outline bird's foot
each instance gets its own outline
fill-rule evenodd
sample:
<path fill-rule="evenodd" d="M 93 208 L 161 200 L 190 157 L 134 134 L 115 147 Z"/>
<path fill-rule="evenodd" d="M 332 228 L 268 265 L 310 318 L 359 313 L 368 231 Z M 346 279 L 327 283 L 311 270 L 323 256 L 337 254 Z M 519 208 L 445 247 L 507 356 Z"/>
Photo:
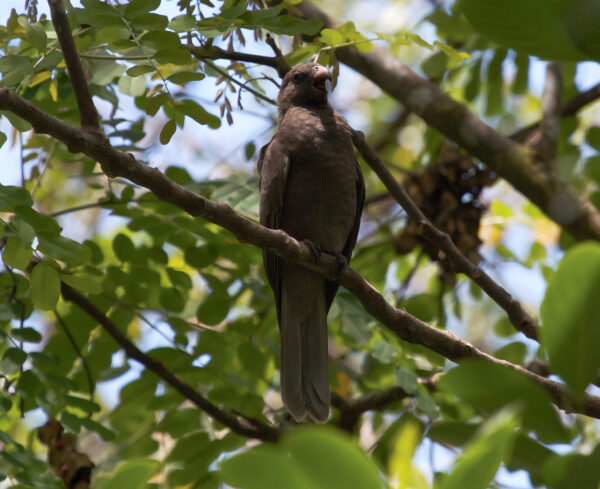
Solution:
<path fill-rule="evenodd" d="M 348 261 L 346 257 L 340 253 L 335 254 L 336 260 L 336 264 L 335 277 L 336 281 L 338 281 L 341 275 L 349 265 L 348 266 Z"/>
<path fill-rule="evenodd" d="M 322 253 L 322 250 L 320 246 L 316 243 L 308 239 L 303 239 L 301 242 L 308 247 L 314 259 L 314 261 L 315 265 L 318 261 Z"/>

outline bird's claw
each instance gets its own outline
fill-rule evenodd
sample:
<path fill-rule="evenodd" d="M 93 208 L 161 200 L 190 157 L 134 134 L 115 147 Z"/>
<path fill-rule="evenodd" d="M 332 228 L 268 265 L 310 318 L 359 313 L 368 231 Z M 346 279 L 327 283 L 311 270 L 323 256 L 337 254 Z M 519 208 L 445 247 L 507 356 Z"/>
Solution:
<path fill-rule="evenodd" d="M 316 243 L 308 239 L 303 239 L 301 242 L 308 247 L 314 259 L 314 261 L 315 265 L 318 261 L 322 253 L 322 250 L 320 246 Z"/>

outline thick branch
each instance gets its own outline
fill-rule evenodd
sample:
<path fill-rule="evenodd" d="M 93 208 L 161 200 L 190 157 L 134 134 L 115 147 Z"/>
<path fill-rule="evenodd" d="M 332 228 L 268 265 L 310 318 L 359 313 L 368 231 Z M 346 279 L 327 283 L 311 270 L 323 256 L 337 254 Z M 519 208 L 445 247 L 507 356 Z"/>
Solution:
<path fill-rule="evenodd" d="M 246 421 L 224 411 L 209 401 L 188 384 L 182 381 L 162 363 L 139 350 L 103 312 L 85 297 L 63 282 L 61 286 L 62 295 L 65 299 L 74 303 L 88 314 L 100 324 L 120 346 L 124 351 L 128 358 L 135 360 L 160 377 L 183 396 L 193 402 L 201 409 L 213 418 L 242 436 L 268 441 L 276 441 L 280 434 L 278 429 L 263 423 L 258 420 Z"/>
<path fill-rule="evenodd" d="M 331 278 L 336 276 L 338 264 L 334 256 L 323 253 L 316 264 L 309 249 L 282 231 L 268 229 L 236 213 L 228 204 L 211 201 L 185 188 L 169 179 L 158 170 L 147 166 L 132 155 L 118 151 L 106 140 L 83 132 L 42 111 L 9 89 L 0 88 L 0 110 L 9 110 L 31 123 L 36 132 L 47 134 L 84 153 L 99 162 L 107 175 L 123 177 L 152 191 L 161 199 L 178 207 L 193 216 L 201 217 L 230 231 L 239 241 L 250 243 L 264 249 L 273 249 L 281 256 Z M 521 367 L 493 357 L 479 350 L 450 332 L 432 327 L 401 309 L 397 309 L 388 303 L 374 287 L 352 269 L 348 268 L 341 273 L 340 283 L 356 296 L 367 312 L 402 339 L 411 343 L 422 345 L 455 362 L 470 358 L 477 358 L 520 371 L 548 391 L 558 406 L 567 411 L 580 413 L 600 419 L 600 398 L 587 395 L 583 405 L 576 406 L 564 385 L 538 376 Z"/>
<path fill-rule="evenodd" d="M 82 129 L 87 130 L 94 130 L 100 132 L 99 117 L 91 96 L 87 82 L 77 51 L 72 34 L 68 18 L 66 14 L 62 0 L 48 0 L 52 19 L 65 61 L 72 83 L 80 113 L 80 117 Z"/>
<path fill-rule="evenodd" d="M 506 311 L 511 322 L 516 328 L 530 338 L 537 339 L 537 325 L 535 321 L 510 294 L 481 269 L 468 259 L 452 241 L 449 235 L 435 227 L 409 196 L 402 186 L 398 183 L 371 147 L 367 144 L 363 134 L 355 130 L 352 135 L 354 144 L 396 200 L 413 220 L 421 226 L 423 237 L 433 244 L 450 258 L 458 271 L 463 273 L 469 277 L 476 283 L 499 305 Z"/>
<path fill-rule="evenodd" d="M 376 46 L 365 54 L 351 47 L 341 47 L 336 50 L 337 58 L 375 83 L 383 90 L 402 103 L 405 108 L 420 116 L 423 120 L 483 162 L 533 202 L 549 217 L 579 240 L 590 239 L 600 240 L 600 211 L 588 201 L 582 201 L 565 182 L 539 171 L 532 152 L 495 131 L 472 113 L 463 105 L 440 91 L 438 87 L 419 76 L 384 48 Z M 334 27 L 338 24 L 312 4 L 305 1 L 295 6 L 304 18 L 315 18 L 321 20 L 325 27 Z"/>

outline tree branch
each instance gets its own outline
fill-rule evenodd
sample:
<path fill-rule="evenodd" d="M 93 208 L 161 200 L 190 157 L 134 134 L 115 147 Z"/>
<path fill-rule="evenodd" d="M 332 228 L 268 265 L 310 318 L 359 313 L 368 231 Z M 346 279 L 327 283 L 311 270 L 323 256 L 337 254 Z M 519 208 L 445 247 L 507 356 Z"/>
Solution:
<path fill-rule="evenodd" d="M 258 55 L 233 51 L 228 51 L 216 46 L 207 47 L 203 47 L 191 45 L 184 46 L 189 50 L 191 54 L 199 58 L 206 58 L 215 60 L 220 59 L 225 59 L 235 61 L 247 62 L 259 64 L 277 69 L 278 68 L 277 59 L 274 57 Z"/>
<path fill-rule="evenodd" d="M 567 117 L 575 115 L 580 110 L 587 105 L 599 99 L 600 97 L 600 83 L 586 91 L 579 93 L 562 105 L 561 117 Z M 509 137 L 513 140 L 520 143 L 524 142 L 532 133 L 538 129 L 540 125 L 540 121 L 537 122 L 513 132 Z"/>
<path fill-rule="evenodd" d="M 118 151 L 106 140 L 81 131 L 42 111 L 10 89 L 0 87 L 0 110 L 9 110 L 31 123 L 36 132 L 49 135 L 65 143 L 71 151 L 82 152 L 99 162 L 107 175 L 123 177 L 152 191 L 162 200 L 171 203 L 193 216 L 201 217 L 228 230 L 241 242 L 246 242 L 265 249 L 273 249 L 282 257 L 333 279 L 337 276 L 338 265 L 336 257 L 323 253 L 316 264 L 309 248 L 281 230 L 268 229 L 235 212 L 229 205 L 221 202 L 214 202 L 174 182 L 157 170 L 139 161 L 131 154 Z M 422 345 L 455 362 L 471 358 L 476 358 L 519 371 L 547 390 L 558 406 L 566 411 L 579 413 L 600 419 L 600 397 L 587 395 L 583 403 L 578 405 L 574 402 L 565 385 L 536 375 L 522 367 L 493 357 L 447 331 L 432 327 L 401 309 L 397 309 L 387 302 L 375 288 L 354 270 L 346 268 L 339 277 L 339 282 L 359 300 L 367 312 L 404 341 Z"/>
<path fill-rule="evenodd" d="M 396 200 L 413 220 L 421 227 L 423 237 L 429 241 L 452 260 L 458 271 L 464 273 L 476 283 L 501 307 L 506 311 L 511 322 L 517 330 L 523 332 L 527 337 L 537 340 L 537 323 L 507 291 L 498 284 L 480 268 L 467 258 L 453 242 L 448 234 L 435 227 L 409 196 L 405 190 L 396 180 L 374 151 L 367 143 L 362 132 L 353 131 L 352 136 L 354 144 L 377 175 Z"/>
<path fill-rule="evenodd" d="M 84 131 L 91 131 L 102 132 L 99 122 L 99 117 L 91 96 L 87 82 L 77 51 L 72 34 L 68 18 L 65 11 L 64 5 L 62 0 L 48 0 L 53 24 L 55 29 L 72 83 L 80 113 L 81 126 Z"/>
<path fill-rule="evenodd" d="M 440 91 L 438 87 L 419 76 L 384 48 L 375 45 L 371 51 L 363 53 L 351 47 L 341 47 L 336 50 L 337 59 L 371 80 L 383 90 L 403 104 L 405 108 L 420 116 L 428 125 L 435 128 L 479 159 L 532 201 L 549 217 L 579 240 L 590 239 L 600 240 L 600 212 L 591 202 L 580 199 L 572 188 L 563 181 L 540 172 L 532 152 L 498 133 L 473 114 L 463 105 Z M 325 27 L 337 27 L 337 23 L 311 3 L 305 1 L 293 7 L 306 19 L 320 19 Z"/>
<path fill-rule="evenodd" d="M 547 171 L 555 171 L 553 163 L 556 157 L 557 145 L 560 130 L 560 126 L 562 95 L 562 68 L 560 63 L 556 62 L 548 62 L 546 72 L 545 86 L 542 99 L 542 107 L 543 115 L 539 126 L 540 136 L 535 146 L 541 161 L 546 167 Z"/>
<path fill-rule="evenodd" d="M 72 302 L 83 310 L 100 324 L 120 346 L 124 351 L 128 358 L 135 360 L 154 373 L 166 382 L 184 397 L 192 401 L 201 409 L 216 420 L 231 429 L 236 433 L 246 437 L 259 439 L 265 441 L 276 441 L 280 434 L 280 430 L 255 419 L 251 421 L 241 420 L 237 417 L 221 409 L 209 401 L 188 384 L 182 381 L 162 363 L 139 350 L 103 312 L 84 296 L 63 282 L 61 282 L 61 291 L 64 299 Z"/>
<path fill-rule="evenodd" d="M 274 52 L 275 56 L 266 56 L 240 52 L 225 50 L 217 46 L 203 47 L 191 45 L 186 46 L 190 53 L 199 58 L 210 59 L 226 59 L 234 61 L 239 61 L 259 64 L 271 67 L 275 69 L 280 77 L 282 78 L 291 68 L 270 34 L 266 34 L 266 42 Z"/>
<path fill-rule="evenodd" d="M 332 391 L 331 400 L 331 405 L 340 410 L 340 419 L 337 425 L 346 431 L 352 433 L 357 425 L 361 415 L 369 411 L 381 411 L 390 405 L 410 397 L 414 397 L 414 393 L 409 393 L 399 386 L 389 388 L 369 393 L 357 398 L 344 398 Z M 423 385 L 430 391 L 435 390 L 435 383 L 439 375 L 439 373 L 430 378 L 418 378 L 419 384 Z"/>

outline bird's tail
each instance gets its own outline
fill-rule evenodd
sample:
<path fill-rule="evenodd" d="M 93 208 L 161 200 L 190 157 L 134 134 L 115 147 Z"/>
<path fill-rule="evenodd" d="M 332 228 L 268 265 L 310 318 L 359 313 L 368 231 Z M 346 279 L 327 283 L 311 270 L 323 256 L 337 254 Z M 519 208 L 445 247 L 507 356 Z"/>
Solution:
<path fill-rule="evenodd" d="M 301 422 L 308 414 L 315 422 L 325 422 L 329 415 L 329 405 L 330 397 L 328 371 L 327 326 L 327 315 L 324 278 L 317 274 L 297 265 L 285 263 L 281 286 L 281 391 L 284 405 L 297 422 Z"/>

